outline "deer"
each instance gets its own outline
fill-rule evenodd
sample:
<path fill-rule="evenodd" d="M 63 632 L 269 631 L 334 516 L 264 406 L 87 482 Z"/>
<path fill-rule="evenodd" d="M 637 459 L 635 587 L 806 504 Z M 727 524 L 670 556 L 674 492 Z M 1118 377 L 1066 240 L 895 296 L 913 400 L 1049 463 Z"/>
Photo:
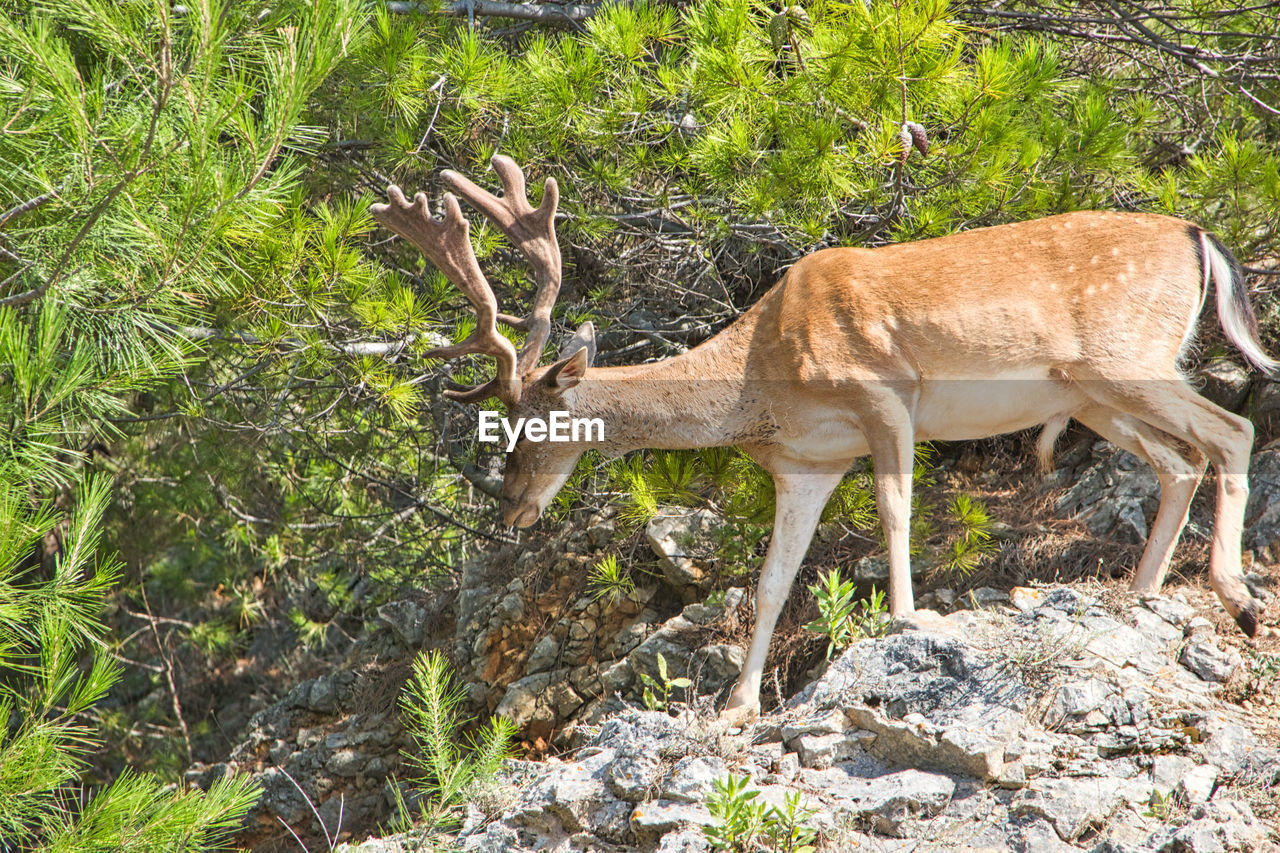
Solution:
<path fill-rule="evenodd" d="M 715 336 L 677 356 L 634 366 L 594 366 L 595 330 L 582 323 L 551 364 L 539 366 L 563 272 L 555 228 L 559 191 L 555 177 L 547 177 L 536 209 L 527 196 L 523 171 L 502 154 L 490 161 L 503 187 L 499 197 L 449 169 L 439 179 L 500 230 L 529 263 L 537 282 L 527 317 L 504 314 L 475 257 L 457 195 L 444 193 L 441 218 L 434 217 L 424 192 L 409 200 L 395 184 L 371 211 L 378 222 L 416 246 L 474 306 L 477 326 L 462 342 L 422 352 L 424 358 L 493 357 L 496 374 L 481 386 L 449 388 L 446 395 L 465 404 L 496 398 L 514 415 L 545 418 L 553 409 L 604 421 L 604 440 L 554 443 L 518 439 L 506 457 L 498 509 L 506 526 L 533 526 L 590 446 L 608 455 L 637 450 L 737 446 L 769 473 L 777 489 L 774 526 L 754 595 L 754 627 L 741 673 L 723 713 L 740 719 L 759 714 L 761 681 L 773 631 L 828 499 L 857 458 L 871 455 L 876 504 L 889 556 L 889 615 L 910 621 L 915 613 L 909 551 L 913 453 L 916 442 L 978 439 L 1040 426 L 1036 453 L 1048 468 L 1055 442 L 1072 419 L 1152 466 L 1162 487 L 1157 512 L 1130 587 L 1137 594 L 1158 593 L 1197 489 L 1210 461 L 1218 474 L 1208 576 L 1213 591 L 1244 634 L 1255 636 L 1262 606 L 1242 577 L 1242 538 L 1253 430 L 1252 423 L 1197 394 L 1181 368 L 1211 290 L 1216 289 L 1216 315 L 1227 338 L 1261 371 L 1274 375 L 1280 364 L 1264 351 L 1240 264 L 1214 235 L 1187 221 L 1150 213 L 1081 211 L 874 248 L 826 248 L 801 257 L 761 299 Z M 520 351 L 495 325 L 500 322 L 527 334 Z"/>

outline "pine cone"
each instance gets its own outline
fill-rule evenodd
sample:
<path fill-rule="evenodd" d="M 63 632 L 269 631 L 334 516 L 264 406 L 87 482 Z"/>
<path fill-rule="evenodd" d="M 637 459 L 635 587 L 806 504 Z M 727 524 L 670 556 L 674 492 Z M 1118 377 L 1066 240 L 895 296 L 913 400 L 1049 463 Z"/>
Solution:
<path fill-rule="evenodd" d="M 928 155 L 930 145 L 925 128 L 922 125 L 915 122 L 906 122 L 904 126 L 909 133 L 912 143 L 916 149 L 924 157 Z"/>

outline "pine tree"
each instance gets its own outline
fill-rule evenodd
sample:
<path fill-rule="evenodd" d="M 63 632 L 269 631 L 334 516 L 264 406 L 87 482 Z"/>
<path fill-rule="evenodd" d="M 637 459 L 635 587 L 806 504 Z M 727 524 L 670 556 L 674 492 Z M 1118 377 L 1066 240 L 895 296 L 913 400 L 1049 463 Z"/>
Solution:
<path fill-rule="evenodd" d="M 174 8 L 168 1 L 52 0 L 0 3 L 0 225 L 0 586 L 0 849 L 66 851 L 180 851 L 218 847 L 257 799 L 247 779 L 225 778 L 207 792 L 175 790 L 153 775 L 125 773 L 98 790 L 78 787 L 88 756 L 101 745 L 92 708 L 120 677 L 99 611 L 119 579 L 120 565 L 100 547 L 103 516 L 111 499 L 111 478 L 96 472 L 90 449 L 117 438 L 136 398 L 196 365 L 207 305 L 228 289 L 229 242 L 277 209 L 298 185 L 300 158 L 318 138 L 302 121 L 309 98 L 347 48 L 360 6 L 352 0 L 260 4 L 195 2 Z"/>

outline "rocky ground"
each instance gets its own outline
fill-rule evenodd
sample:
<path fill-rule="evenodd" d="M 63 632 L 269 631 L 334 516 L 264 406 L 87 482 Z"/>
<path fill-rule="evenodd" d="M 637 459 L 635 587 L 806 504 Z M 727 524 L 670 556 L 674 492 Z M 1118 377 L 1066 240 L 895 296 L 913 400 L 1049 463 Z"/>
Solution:
<path fill-rule="evenodd" d="M 702 828 L 718 823 L 707 807 L 715 782 L 731 775 L 748 777 L 757 802 L 780 806 L 796 791 L 823 850 L 1156 851 L 1196 852 L 1277 850 L 1276 796 L 1280 780 L 1280 752 L 1260 741 L 1249 715 L 1215 695 L 1240 672 L 1241 661 L 1222 649 L 1212 627 L 1181 598 L 1154 598 L 1118 611 L 1073 588 L 1017 589 L 1003 602 L 896 626 L 897 633 L 856 643 L 784 709 L 742 729 L 727 728 L 709 714 L 624 710 L 573 730 L 574 747 L 555 760 L 511 763 L 505 796 L 471 807 L 455 845 L 467 851 L 703 851 L 711 848 Z M 420 849 L 412 834 L 363 842 L 346 850 L 374 853 Z"/>
<path fill-rule="evenodd" d="M 521 762 L 512 762 L 504 791 L 471 809 L 457 845 L 476 850 L 702 850 L 712 783 L 729 775 L 746 776 L 764 803 L 798 791 L 826 850 L 1264 850 L 1278 839 L 1280 638 L 1275 629 L 1280 558 L 1280 442 L 1254 453 L 1245 542 L 1253 557 L 1251 583 L 1271 599 L 1260 640 L 1246 644 L 1205 588 L 1171 583 L 1174 595 L 1138 603 L 1123 591 L 1124 581 L 1045 588 L 1019 587 L 1018 562 L 1045 561 L 1030 545 L 1040 528 L 1025 524 L 997 530 L 1002 546 L 997 574 L 961 587 L 924 579 L 916 603 L 945 615 L 854 646 L 824 671 L 809 669 L 816 644 L 793 625 L 807 649 L 789 679 L 766 684 L 768 716 L 738 732 L 717 723 L 714 703 L 738 677 L 751 616 L 748 577 L 726 585 L 701 558 L 716 540 L 717 516 L 704 510 L 666 508 L 638 540 L 658 568 L 619 601 L 596 600 L 583 589 L 586 572 L 617 539 L 613 521 L 600 515 L 566 526 L 529 547 L 486 554 L 464 569 L 457 586 L 384 603 L 327 673 L 294 686 L 253 716 L 224 761 L 191 766 L 186 779 L 204 787 L 226 773 L 253 773 L 265 792 L 240 843 L 259 851 L 328 849 L 330 840 L 367 838 L 391 817 L 408 739 L 395 700 L 415 655 L 429 647 L 446 651 L 466 687 L 470 714 L 507 716 L 521 727 Z M 1158 485 L 1145 464 L 1084 434 L 1062 449 L 1034 522 L 1072 519 L 1071 541 L 1139 551 L 1158 498 Z M 657 677 L 659 655 L 692 685 L 676 716 L 640 710 L 642 676 Z M 1205 505 L 1199 501 L 1180 554 L 1203 552 Z M 863 583 L 880 580 L 884 562 L 872 556 L 841 567 Z M 413 836 L 389 836 L 362 850 L 415 849 Z M 1015 519 L 1026 496 L 1012 490 L 994 517 Z M 984 499 L 1001 500 L 991 485 Z"/>

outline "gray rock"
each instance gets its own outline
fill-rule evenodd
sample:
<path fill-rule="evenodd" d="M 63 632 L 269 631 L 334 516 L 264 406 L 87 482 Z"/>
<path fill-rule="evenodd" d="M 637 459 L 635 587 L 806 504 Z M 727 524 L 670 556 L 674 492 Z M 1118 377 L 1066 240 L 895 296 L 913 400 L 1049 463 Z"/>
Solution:
<path fill-rule="evenodd" d="M 1020 735 L 1031 692 L 1000 664 L 953 636 L 917 631 L 858 642 L 833 663 L 821 678 L 791 701 L 792 706 L 843 707 L 854 725 L 878 736 L 866 748 L 874 756 L 891 764 L 934 768 L 973 775 L 983 779 L 995 779 L 1003 771 L 1005 747 Z M 911 714 L 918 714 L 923 722 L 909 722 Z"/>
<path fill-rule="evenodd" d="M 1024 821 L 1014 827 L 1012 835 L 1014 843 L 1013 849 L 1019 853 L 1072 853 L 1079 849 L 1060 839 L 1052 824 L 1042 818 L 1033 818 Z"/>
<path fill-rule="evenodd" d="M 1176 789 L 1186 803 L 1191 804 L 1203 803 L 1209 800 L 1215 788 L 1219 774 L 1218 768 L 1209 764 L 1202 764 L 1192 768 L 1180 779 Z"/>
<path fill-rule="evenodd" d="M 783 754 L 777 763 L 775 776 L 779 777 L 781 784 L 790 784 L 798 774 L 800 769 L 800 763 L 798 755 L 793 752 Z"/>
<path fill-rule="evenodd" d="M 1280 443 L 1274 442 L 1266 448 L 1253 454 L 1249 473 L 1250 493 L 1245 512 L 1244 547 L 1254 550 L 1260 558 L 1274 563 L 1280 561 Z M 1280 382 L 1267 383 L 1275 405 L 1273 416 L 1276 424 L 1280 427 Z"/>
<path fill-rule="evenodd" d="M 1196 615 L 1196 609 L 1180 598 L 1173 598 L 1162 596 L 1145 596 L 1141 599 L 1143 605 L 1165 621 L 1179 628 L 1184 628 Z"/>
<path fill-rule="evenodd" d="M 1128 609 L 1127 613 L 1133 621 L 1133 626 L 1141 633 L 1167 647 L 1182 640 L 1183 636 L 1182 630 L 1167 621 L 1145 607 L 1133 606 Z"/>
<path fill-rule="evenodd" d="M 608 749 L 599 749 L 580 757 L 577 761 L 561 765 L 561 772 L 544 776 L 527 789 L 519 805 L 524 824 L 545 830 L 548 826 L 547 818 L 553 818 L 563 830 L 572 833 L 589 829 L 601 818 L 602 814 L 630 806 L 612 799 L 606 787 L 607 770 L 616 756 L 616 751 Z"/>
<path fill-rule="evenodd" d="M 485 827 L 482 832 L 466 836 L 461 845 L 463 850 L 469 853 L 524 853 L 530 849 L 520 843 L 520 836 L 514 828 L 503 823 L 492 823 Z"/>
<path fill-rule="evenodd" d="M 1216 634 L 1216 630 L 1212 622 L 1205 617 L 1197 615 L 1190 620 L 1184 628 L 1184 636 L 1189 642 L 1193 643 L 1209 639 Z"/>
<path fill-rule="evenodd" d="M 1045 715 L 1044 724 L 1046 728 L 1078 734 L 1099 730 L 1110 724 L 1115 714 L 1115 700 L 1120 694 L 1115 686 L 1099 679 L 1089 679 L 1067 683 L 1059 687 Z"/>
<path fill-rule="evenodd" d="M 1218 360 L 1205 365 L 1198 373 L 1201 395 L 1218 405 L 1232 412 L 1238 411 L 1250 392 L 1251 378 L 1249 371 L 1239 364 L 1226 360 Z"/>
<path fill-rule="evenodd" d="M 1242 726 L 1234 723 L 1220 723 L 1212 731 L 1203 748 L 1203 755 L 1206 762 L 1219 768 L 1225 775 L 1232 776 L 1240 773 L 1246 768 L 1250 756 L 1260 745 L 1257 738 L 1248 730 Z"/>
<path fill-rule="evenodd" d="M 795 738 L 794 743 L 799 763 L 801 767 L 823 769 L 862 753 L 876 738 L 876 734 L 859 730 L 820 735 L 816 734 L 799 735 Z"/>
<path fill-rule="evenodd" d="M 664 713 L 653 711 L 629 710 L 610 718 L 590 742 L 591 746 L 611 748 L 623 753 L 636 754 L 643 752 L 656 753 L 665 748 L 693 753 L 698 742 L 691 734 L 686 724 Z"/>
<path fill-rule="evenodd" d="M 631 814 L 631 826 L 638 836 L 649 837 L 711 824 L 713 820 L 707 808 L 699 804 L 661 800 L 636 805 Z"/>
<path fill-rule="evenodd" d="M 854 561 L 850 569 L 850 576 L 853 581 L 860 584 L 875 583 L 882 586 L 889 580 L 889 568 L 888 555 L 882 554 L 864 557 Z M 910 565 L 913 578 L 922 577 L 928 573 L 932 567 L 928 559 L 918 556 L 912 559 Z"/>
<path fill-rule="evenodd" d="M 835 765 L 831 768 L 802 770 L 799 775 L 804 785 L 820 792 L 835 812 L 871 819 L 876 830 L 895 837 L 904 837 L 906 823 L 913 818 L 936 816 L 945 808 L 955 791 L 955 783 L 947 776 L 910 769 L 872 777 L 859 776 L 861 767 L 855 763 Z"/>
<path fill-rule="evenodd" d="M 602 548 L 610 542 L 615 532 L 616 526 L 612 520 L 604 520 L 602 519 L 590 525 L 586 531 L 588 539 L 592 547 L 597 548 Z"/>
<path fill-rule="evenodd" d="M 1176 789 L 1183 778 L 1197 766 L 1197 762 L 1190 758 L 1180 755 L 1167 754 L 1154 756 L 1151 773 L 1153 787 L 1162 797 L 1166 797 Z"/>
<path fill-rule="evenodd" d="M 1186 646 L 1180 657 L 1180 662 L 1204 681 L 1217 682 L 1227 682 L 1243 662 L 1238 654 L 1233 652 L 1229 653 L 1221 650 L 1210 640 Z"/>
<path fill-rule="evenodd" d="M 638 803 L 650 797 L 657 790 L 662 774 L 662 763 L 655 754 L 641 753 L 634 755 L 622 755 L 607 768 L 606 777 L 610 790 L 621 799 L 634 803 Z"/>
<path fill-rule="evenodd" d="M 958 598 L 952 589 L 942 588 L 941 589 L 931 590 L 917 597 L 916 602 L 917 609 L 934 611 L 945 614 L 950 611 Z"/>
<path fill-rule="evenodd" d="M 1280 784 L 1280 750 L 1272 748 L 1258 746 L 1247 752 L 1244 758 L 1244 767 L 1241 774 L 1240 782 L 1269 788 Z"/>
<path fill-rule="evenodd" d="M 825 710 L 815 715 L 807 716 L 785 723 L 781 729 L 781 735 L 783 742 L 789 745 L 797 738 L 802 735 L 829 735 L 843 732 L 849 727 L 850 723 L 847 717 L 842 711 L 833 708 Z"/>
<path fill-rule="evenodd" d="M 710 581 L 705 562 L 718 545 L 718 535 L 723 526 L 723 519 L 711 510 L 663 506 L 645 528 L 646 538 L 658 559 L 664 575 L 671 584 L 678 589 L 690 586 L 701 588 L 706 586 Z"/>
<path fill-rule="evenodd" d="M 307 692 L 306 705 L 310 710 L 321 713 L 328 713 L 336 709 L 337 695 L 336 686 L 331 678 L 322 677 L 314 680 Z"/>
<path fill-rule="evenodd" d="M 1117 780 L 1108 778 L 1086 777 L 1077 778 L 1039 779 L 1017 793 L 1010 805 L 1010 813 L 1014 816 L 1028 814 L 1047 818 L 1063 841 L 1073 841 L 1090 828 L 1100 826 L 1122 802 L 1123 796 Z"/>
<path fill-rule="evenodd" d="M 677 762 L 669 779 L 662 788 L 661 798 L 674 801 L 692 803 L 702 803 L 712 791 L 714 781 L 724 777 L 728 772 L 724 760 L 715 756 L 685 756 Z"/>
<path fill-rule="evenodd" d="M 1074 486 L 1058 500 L 1057 509 L 1070 517 L 1083 521 L 1091 534 L 1097 537 L 1108 536 L 1117 541 L 1134 544 L 1144 543 L 1148 532 L 1147 519 L 1153 515 L 1158 504 L 1159 482 L 1153 470 L 1139 459 L 1126 451 L 1119 451 L 1085 471 Z"/>
<path fill-rule="evenodd" d="M 1194 820 L 1177 829 L 1170 843 L 1161 849 L 1175 853 L 1227 853 L 1231 851 L 1259 851 L 1267 837 L 1266 828 L 1254 815 L 1247 803 L 1230 800 L 1219 800 L 1198 806 L 1192 812 Z"/>
<path fill-rule="evenodd" d="M 694 673 L 696 690 L 703 693 L 713 693 L 736 682 L 745 663 L 746 651 L 741 646 L 730 644 L 711 644 L 698 649 L 693 652 L 690 659 L 690 671 Z"/>
<path fill-rule="evenodd" d="M 424 637 L 424 628 L 426 621 L 426 610 L 419 605 L 409 600 L 396 600 L 381 605 L 377 611 L 379 620 L 387 625 L 405 647 L 416 650 L 421 644 Z"/>
<path fill-rule="evenodd" d="M 543 672 L 524 677 L 510 685 L 495 711 L 498 716 L 505 717 L 519 727 L 524 727 L 539 714 L 539 702 L 545 695 L 553 680 L 553 674 Z"/>
<path fill-rule="evenodd" d="M 958 603 L 980 609 L 984 609 L 1007 603 L 1011 600 L 1008 593 L 988 586 L 982 586 L 971 590 L 965 595 L 959 598 Z"/>
<path fill-rule="evenodd" d="M 517 592 L 512 592 L 501 599 L 497 606 L 497 610 L 507 622 L 512 622 L 517 621 L 523 617 L 525 610 L 524 594 Z"/>
<path fill-rule="evenodd" d="M 559 640 L 552 634 L 546 634 L 534 646 L 525 668 L 526 673 L 535 673 L 547 670 L 554 666 L 560 653 L 561 645 Z"/>
<path fill-rule="evenodd" d="M 635 677 L 630 661 L 624 659 L 610 666 L 599 674 L 603 691 L 610 694 L 620 693 L 626 690 L 633 684 Z"/>
<path fill-rule="evenodd" d="M 1070 587 L 1058 587 L 1045 591 L 1041 608 L 1055 610 L 1070 616 L 1074 616 L 1084 613 L 1097 605 L 1097 597 Z"/>
<path fill-rule="evenodd" d="M 735 645 L 706 643 L 706 630 L 701 626 L 725 614 L 727 608 L 693 604 L 685 607 L 681 614 L 671 618 L 635 648 L 626 658 L 634 674 L 645 673 L 661 683 L 658 661 L 659 653 L 666 660 L 669 679 L 687 677 L 695 682 L 690 690 L 702 693 L 714 693 L 736 682 L 745 660 L 745 650 Z M 686 699 L 685 692 L 676 688 L 671 698 L 677 700 Z M 604 683 L 608 684 L 613 680 L 607 677 Z"/>
<path fill-rule="evenodd" d="M 337 775 L 350 777 L 358 774 L 365 765 L 367 758 L 357 750 L 346 748 L 335 752 L 326 764 L 326 769 Z"/>
<path fill-rule="evenodd" d="M 567 761 L 511 762 L 502 814 L 469 817 L 457 839 L 462 850 L 627 853 L 658 850 L 704 853 L 709 845 L 698 827 L 712 820 L 705 803 L 717 779 L 744 774 L 762 806 L 781 805 L 789 792 L 805 791 L 810 826 L 822 826 L 831 849 L 976 849 L 1013 853 L 1068 853 L 1088 832 L 1097 853 L 1255 852 L 1266 830 L 1246 806 L 1226 800 L 1235 786 L 1280 782 L 1280 752 L 1260 746 L 1235 707 L 1221 704 L 1210 687 L 1177 665 L 1183 629 L 1195 627 L 1194 611 L 1178 599 L 1154 599 L 1128 609 L 1134 624 L 1121 624 L 1091 596 L 1069 588 L 1014 592 L 1014 615 L 972 610 L 920 621 L 913 631 L 857 642 L 781 712 L 744 729 L 726 728 L 689 711 L 679 718 L 595 700 L 590 711 L 599 727 L 580 721 L 565 741 Z M 317 727 L 308 716 L 309 729 L 271 731 L 258 748 L 284 754 L 291 772 L 302 767 L 292 745 L 316 750 L 326 774 L 303 781 L 329 815 L 341 800 L 328 793 L 346 779 L 366 779 L 383 757 L 367 758 L 355 777 L 344 777 L 370 748 L 363 729 Z M 690 604 L 637 647 L 650 655 L 664 648 L 672 677 L 693 670 L 724 610 L 715 605 Z M 560 692 L 570 684 L 583 689 L 609 681 L 584 664 L 543 673 L 549 681 L 517 683 L 532 716 L 558 713 L 578 700 Z M 283 777 L 264 786 L 275 815 L 306 822 L 308 808 Z M 1179 821 L 1160 822 L 1147 814 L 1152 794 L 1178 793 Z M 644 653 L 605 667 L 621 682 L 646 661 Z M 312 683 L 297 693 L 296 706 L 305 710 Z M 1198 633 L 1191 646 L 1214 641 Z M 656 623 L 656 608 L 639 621 Z M 338 684 L 336 697 L 352 693 Z"/>
<path fill-rule="evenodd" d="M 1252 397 L 1249 408 L 1250 417 L 1259 427 L 1274 426 L 1280 426 L 1280 380 L 1270 379 L 1260 379 L 1254 384 Z"/>
<path fill-rule="evenodd" d="M 710 844 L 703 832 L 685 830 L 687 831 L 669 832 L 663 835 L 659 841 L 656 853 L 705 853 L 711 849 Z"/>

